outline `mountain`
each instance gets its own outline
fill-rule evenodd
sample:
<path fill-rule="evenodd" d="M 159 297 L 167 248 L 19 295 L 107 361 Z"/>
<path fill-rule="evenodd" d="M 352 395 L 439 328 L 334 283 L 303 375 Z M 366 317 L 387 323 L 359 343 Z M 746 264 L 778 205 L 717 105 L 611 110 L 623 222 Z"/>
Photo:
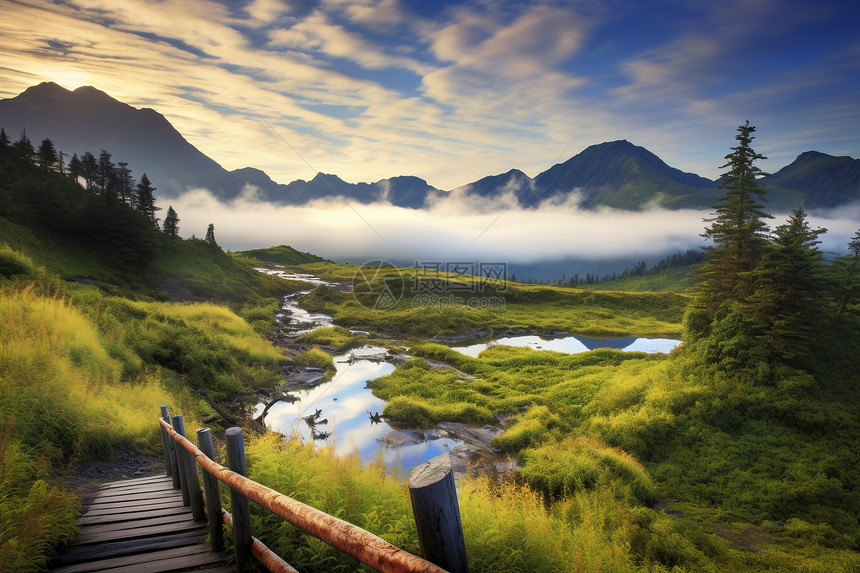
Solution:
<path fill-rule="evenodd" d="M 804 205 L 809 208 L 830 208 L 858 200 L 860 196 L 860 160 L 845 156 L 837 157 L 814 151 L 808 151 L 799 155 L 792 163 L 773 174 L 762 178 L 768 189 L 786 190 L 790 192 L 804 192 Z"/>
<path fill-rule="evenodd" d="M 529 204 L 533 193 L 533 180 L 523 172 L 515 168 L 505 173 L 492 176 L 488 176 L 469 184 L 454 189 L 451 193 L 458 193 L 468 196 L 470 195 L 493 199 L 507 198 L 511 192 L 521 206 Z"/>
<path fill-rule="evenodd" d="M 161 115 L 149 108 L 136 109 L 111 97 L 97 89 L 87 86 L 71 91 L 51 82 L 29 88 L 17 97 L 0 101 L 0 124 L 12 140 L 16 140 L 24 130 L 36 147 L 43 138 L 51 138 L 57 150 L 69 156 L 90 151 L 97 157 L 102 149 L 111 153 L 114 162 L 127 161 L 136 179 L 145 172 L 162 195 L 175 195 L 186 190 L 188 186 L 201 185 L 224 176 L 227 171 L 186 141 L 176 129 Z"/>
<path fill-rule="evenodd" d="M 473 196 L 488 198 L 515 197 L 520 207 L 533 208 L 550 199 L 562 202 L 575 192 L 579 206 L 586 209 L 593 209 L 601 206 L 632 210 L 637 210 L 653 205 L 675 208 L 690 207 L 708 208 L 722 195 L 714 181 L 670 167 L 649 150 L 624 140 L 595 144 L 563 163 L 555 165 L 531 179 L 523 172 L 515 170 L 499 175 L 487 177 L 454 190 Z"/>
<path fill-rule="evenodd" d="M 721 194 L 717 189 L 714 181 L 670 167 L 654 154 L 646 149 L 624 140 L 620 140 L 591 146 L 567 161 L 554 166 L 534 177 L 536 199 L 541 200 L 554 196 L 578 191 L 581 195 L 580 204 L 583 208 L 592 209 L 601 206 L 636 210 L 651 204 L 674 208 L 689 207 L 710 207 Z"/>
<path fill-rule="evenodd" d="M 204 187 L 224 201 L 248 195 L 282 205 L 303 204 L 322 198 L 342 197 L 360 203 L 383 202 L 415 210 L 426 207 L 430 199 L 447 195 L 416 176 L 397 176 L 370 183 L 348 183 L 334 174 L 319 173 L 309 181 L 299 179 L 285 184 L 275 182 L 263 171 L 250 167 L 228 171 L 187 142 L 165 118 L 152 109 L 135 109 L 88 85 L 71 91 L 49 82 L 29 88 L 15 98 L 0 100 L 0 125 L 14 142 L 24 130 L 35 146 L 47 136 L 67 157 L 74 153 L 110 151 L 115 162 L 127 161 L 136 179 L 145 172 L 156 187 L 158 197 L 174 197 L 193 187 Z M 520 207 L 535 208 L 546 200 L 569 201 L 572 195 L 585 210 L 606 207 L 637 211 L 654 205 L 670 208 L 711 208 L 723 194 L 715 181 L 671 167 L 647 149 L 622 140 L 593 145 L 568 160 L 554 166 L 532 178 L 517 169 L 483 178 L 449 192 L 469 200 L 515 200 Z M 826 208 L 860 200 L 860 160 L 811 151 L 801 154 L 793 163 L 762 179 L 768 191 L 765 202 L 769 209 L 787 210 L 801 204 L 809 208 Z"/>

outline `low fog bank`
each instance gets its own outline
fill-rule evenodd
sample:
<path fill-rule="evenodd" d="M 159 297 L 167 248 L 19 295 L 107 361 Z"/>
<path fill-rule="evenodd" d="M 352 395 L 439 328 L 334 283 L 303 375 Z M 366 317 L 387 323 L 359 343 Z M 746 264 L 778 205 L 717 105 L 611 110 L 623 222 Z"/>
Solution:
<path fill-rule="evenodd" d="M 178 212 L 181 236 L 204 236 L 208 225 L 214 223 L 217 243 L 227 250 L 236 251 L 284 244 L 334 261 L 359 263 L 379 259 L 401 264 L 462 261 L 493 262 L 530 266 L 542 261 L 619 262 L 611 270 L 622 270 L 630 260 L 653 261 L 665 255 L 706 245 L 700 235 L 707 224 L 702 220 L 713 215 L 710 211 L 653 209 L 637 212 L 608 209 L 586 212 L 575 207 L 575 196 L 566 203 L 546 203 L 537 209 L 523 209 L 504 199 L 477 204 L 453 194 L 420 211 L 383 204 L 365 205 L 337 198 L 322 200 L 300 206 L 280 206 L 254 199 L 253 189 L 236 200 L 224 204 L 206 190 L 196 189 L 168 202 Z M 848 242 L 860 225 L 860 204 L 827 212 L 810 213 L 810 226 L 827 228 L 820 247 L 824 252 L 845 253 Z M 782 224 L 788 215 L 775 214 L 770 226 Z"/>

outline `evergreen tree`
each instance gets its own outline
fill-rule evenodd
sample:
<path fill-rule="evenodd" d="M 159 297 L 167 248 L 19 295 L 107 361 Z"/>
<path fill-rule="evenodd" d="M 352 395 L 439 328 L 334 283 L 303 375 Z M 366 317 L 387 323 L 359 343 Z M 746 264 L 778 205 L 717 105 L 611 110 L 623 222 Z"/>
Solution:
<path fill-rule="evenodd" d="M 10 148 L 10 141 L 6 133 L 4 128 L 0 128 L 0 150 L 6 150 Z"/>
<path fill-rule="evenodd" d="M 157 189 L 152 186 L 145 172 L 136 188 L 136 204 L 135 208 L 142 214 L 158 229 L 158 220 L 155 216 L 155 212 L 161 209 L 155 205 L 154 191 Z"/>
<path fill-rule="evenodd" d="M 13 151 L 18 158 L 32 163 L 35 156 L 35 150 L 31 142 L 24 131 L 19 140 L 12 145 Z"/>
<path fill-rule="evenodd" d="M 50 139 L 46 138 L 40 144 L 37 154 L 37 160 L 40 167 L 46 170 L 50 169 L 58 162 L 58 156 L 53 143 Z"/>
<path fill-rule="evenodd" d="M 177 214 L 173 208 L 169 205 L 163 224 L 163 232 L 170 237 L 174 237 L 178 236 L 179 226 L 178 228 L 179 219 Z"/>
<path fill-rule="evenodd" d="M 205 239 L 206 242 L 214 246 L 218 246 L 217 245 L 214 233 L 214 224 L 210 223 L 207 229 Z"/>
<path fill-rule="evenodd" d="M 749 299 L 750 314 L 764 331 L 760 336 L 774 362 L 796 359 L 808 355 L 808 344 L 818 318 L 824 314 L 822 299 L 824 266 L 817 246 L 820 242 L 818 238 L 826 229 L 810 229 L 803 207 L 799 207 L 792 212 L 786 224 L 778 226 L 774 231 L 773 245 L 769 247 L 756 268 L 750 275 L 755 286 L 755 292 Z"/>
<path fill-rule="evenodd" d="M 76 153 L 74 153 L 68 164 L 68 176 L 77 183 L 80 177 L 83 176 L 83 165 L 81 161 L 78 157 Z"/>
<path fill-rule="evenodd" d="M 116 175 L 115 166 L 112 160 L 111 154 L 105 150 L 102 149 L 98 160 L 97 179 L 97 184 L 102 194 L 111 197 L 116 197 Z"/>
<path fill-rule="evenodd" d="M 82 174 L 85 180 L 87 190 L 94 191 L 98 172 L 98 163 L 94 155 L 91 152 L 87 151 L 81 156 Z"/>
<path fill-rule="evenodd" d="M 131 175 L 131 170 L 128 169 L 128 162 L 118 162 L 115 174 L 116 185 L 120 200 L 123 203 L 128 204 L 132 203 L 134 187 L 134 181 Z"/>
<path fill-rule="evenodd" d="M 704 230 L 703 237 L 711 239 L 714 245 L 701 272 L 702 282 L 699 286 L 699 302 L 714 313 L 724 301 L 735 299 L 743 299 L 752 293 L 752 285 L 743 277 L 757 266 L 767 244 L 768 227 L 764 220 L 771 217 L 762 211 L 762 206 L 759 202 L 766 192 L 756 179 L 764 174 L 753 162 L 766 158 L 752 149 L 751 144 L 755 128 L 747 123 L 737 128 L 739 146 L 732 147 L 732 153 L 725 156 L 727 163 L 720 167 L 730 169 L 720 177 L 725 178 L 719 187 L 727 191 L 714 207 L 716 212 L 714 217 L 705 221 L 712 224 Z"/>
<path fill-rule="evenodd" d="M 836 299 L 838 304 L 836 314 L 838 316 L 852 308 L 856 312 L 860 311 L 860 274 L 860 229 L 848 243 L 849 255 L 838 259 L 834 264 L 836 279 L 834 283 L 836 291 Z"/>

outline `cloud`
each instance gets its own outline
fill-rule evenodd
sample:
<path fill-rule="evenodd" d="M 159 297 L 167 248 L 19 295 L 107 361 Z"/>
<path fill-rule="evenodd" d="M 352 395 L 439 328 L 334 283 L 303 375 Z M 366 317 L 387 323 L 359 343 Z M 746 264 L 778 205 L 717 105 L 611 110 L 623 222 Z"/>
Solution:
<path fill-rule="evenodd" d="M 475 208 L 457 195 L 439 201 L 427 210 L 404 209 L 382 204 L 359 205 L 336 199 L 315 202 L 309 205 L 281 207 L 257 201 L 250 192 L 230 204 L 221 203 L 206 190 L 196 190 L 170 202 L 180 217 L 181 234 L 202 236 L 209 223 L 214 223 L 219 244 L 228 249 L 239 250 L 285 244 L 331 259 L 355 261 L 381 259 L 405 262 L 420 260 L 475 260 L 519 263 L 572 257 L 592 260 L 664 254 L 700 245 L 704 212 L 654 210 L 646 212 L 617 211 L 608 209 L 595 212 L 578 210 L 572 203 L 547 205 L 536 210 L 482 204 Z"/>

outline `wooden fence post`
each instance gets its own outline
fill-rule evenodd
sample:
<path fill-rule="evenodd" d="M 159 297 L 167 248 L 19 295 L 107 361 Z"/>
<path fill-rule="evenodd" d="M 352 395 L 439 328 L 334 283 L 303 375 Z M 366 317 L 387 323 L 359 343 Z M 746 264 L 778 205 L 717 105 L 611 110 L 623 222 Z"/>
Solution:
<path fill-rule="evenodd" d="M 168 435 L 165 429 L 159 425 L 161 429 L 162 440 L 164 452 L 165 466 L 166 477 L 172 477 L 171 459 L 170 452 L 170 446 L 169 442 L 173 441 Z M 161 405 L 160 408 L 161 414 L 161 418 L 169 423 L 170 419 L 167 405 Z"/>
<path fill-rule="evenodd" d="M 211 544 L 214 552 L 224 551 L 224 547 L 221 500 L 218 480 L 204 469 L 203 474 L 203 481 Z M 198 447 L 209 459 L 216 461 L 211 431 L 209 428 L 197 429 Z"/>
<path fill-rule="evenodd" d="M 174 489 L 181 489 L 181 485 L 176 454 L 176 444 L 172 438 L 167 434 L 165 429 L 167 445 L 166 456 L 167 454 Z M 166 409 L 164 409 L 165 416 L 162 418 L 168 425 L 172 426 L 172 419 Z"/>
<path fill-rule="evenodd" d="M 182 497 L 183 506 L 190 506 L 190 498 L 188 489 L 188 485 L 186 480 L 187 476 L 184 470 L 184 456 L 185 450 L 178 443 L 174 442 L 173 447 L 175 455 L 177 472 L 179 480 Z M 182 415 L 174 415 L 172 418 L 172 426 L 175 432 L 182 421 Z"/>
<path fill-rule="evenodd" d="M 455 484 L 449 454 L 443 454 L 413 469 L 409 478 L 409 492 L 417 527 L 420 548 L 424 558 L 452 573 L 469 573 L 468 564 Z"/>
<path fill-rule="evenodd" d="M 251 546 L 252 542 L 250 524 L 249 502 L 248 498 L 231 487 L 231 504 L 233 523 L 234 546 L 236 553 L 237 567 L 240 572 L 249 571 L 251 563 Z M 244 449 L 243 431 L 238 427 L 231 427 L 226 430 L 226 445 L 228 466 L 233 471 L 247 478 Z"/>
<path fill-rule="evenodd" d="M 190 453 L 180 446 L 179 449 L 182 453 L 180 467 L 180 471 L 184 474 L 185 478 L 184 482 L 188 493 L 189 501 L 192 511 L 192 515 L 195 520 L 201 520 L 205 519 L 205 515 L 199 481 L 195 462 Z M 183 437 L 186 437 L 184 427 L 184 423 L 182 415 L 174 416 L 174 430 Z"/>

